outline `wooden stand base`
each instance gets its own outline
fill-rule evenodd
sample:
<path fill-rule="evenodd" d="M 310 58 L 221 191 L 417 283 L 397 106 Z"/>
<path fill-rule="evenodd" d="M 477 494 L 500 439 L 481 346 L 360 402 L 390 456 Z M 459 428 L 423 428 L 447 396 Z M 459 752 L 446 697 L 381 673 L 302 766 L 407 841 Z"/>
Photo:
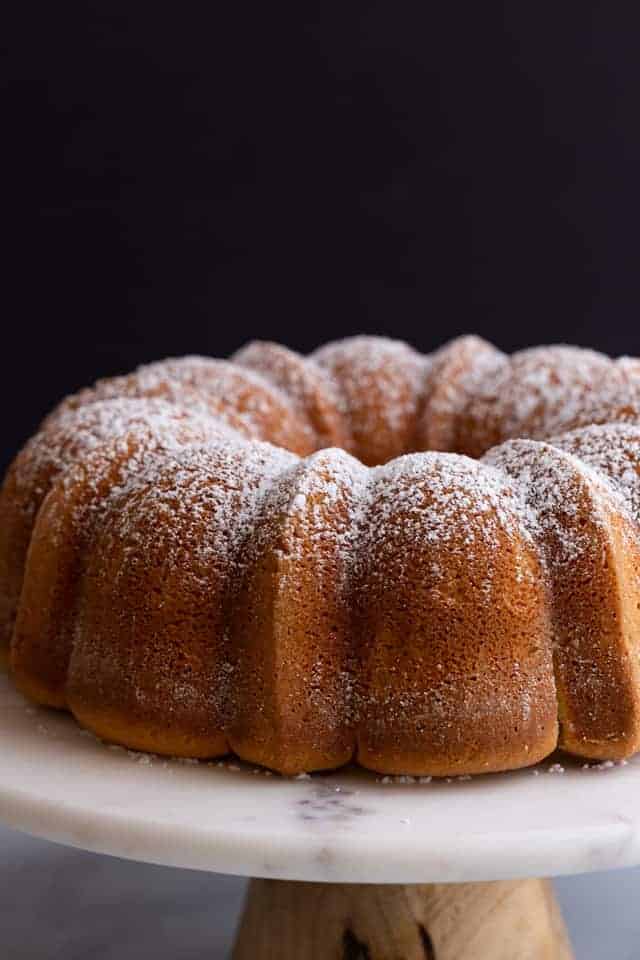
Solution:
<path fill-rule="evenodd" d="M 250 886 L 233 956 L 234 960 L 572 960 L 573 955 L 559 909 L 549 882 L 543 880 L 410 886 L 307 883 L 269 880 L 253 880 Z"/>

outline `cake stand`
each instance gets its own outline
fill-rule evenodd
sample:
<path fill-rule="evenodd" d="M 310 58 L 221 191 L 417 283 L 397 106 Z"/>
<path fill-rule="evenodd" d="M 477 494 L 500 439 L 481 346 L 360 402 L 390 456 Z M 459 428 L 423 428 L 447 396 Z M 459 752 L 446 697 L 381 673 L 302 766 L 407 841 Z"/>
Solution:
<path fill-rule="evenodd" d="M 640 863 L 640 764 L 586 766 L 553 759 L 533 770 L 494 776 L 426 782 L 381 778 L 356 769 L 288 780 L 239 763 L 187 763 L 108 747 L 79 729 L 68 715 L 29 706 L 0 675 L 0 821 L 33 834 L 92 851 L 161 864 L 251 876 L 252 880 L 234 954 L 235 960 L 418 960 L 531 960 L 572 957 L 563 924 L 547 881 L 526 879 L 632 865 Z"/>

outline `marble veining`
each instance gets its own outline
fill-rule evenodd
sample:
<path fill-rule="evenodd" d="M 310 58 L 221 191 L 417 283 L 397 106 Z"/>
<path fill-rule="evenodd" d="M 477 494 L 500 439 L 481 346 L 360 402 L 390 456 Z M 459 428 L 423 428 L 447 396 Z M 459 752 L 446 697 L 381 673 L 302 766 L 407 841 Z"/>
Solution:
<path fill-rule="evenodd" d="M 640 758 L 623 765 L 584 765 L 556 756 L 532 770 L 460 780 L 422 782 L 406 778 L 381 778 L 357 769 L 288 779 L 234 761 L 186 763 L 109 747 L 79 729 L 69 716 L 32 707 L 0 676 L 0 820 L 25 831 L 74 846 L 144 861 L 236 874 L 325 881 L 394 882 L 458 881 L 575 873 L 640 863 Z"/>
<path fill-rule="evenodd" d="M 349 827 L 354 817 L 360 817 L 375 812 L 359 802 L 360 791 L 347 787 L 332 784 L 331 780 L 313 777 L 312 782 L 312 795 L 303 797 L 294 801 L 294 815 L 311 826 L 320 825 L 324 828 L 328 823 L 336 828 Z"/>

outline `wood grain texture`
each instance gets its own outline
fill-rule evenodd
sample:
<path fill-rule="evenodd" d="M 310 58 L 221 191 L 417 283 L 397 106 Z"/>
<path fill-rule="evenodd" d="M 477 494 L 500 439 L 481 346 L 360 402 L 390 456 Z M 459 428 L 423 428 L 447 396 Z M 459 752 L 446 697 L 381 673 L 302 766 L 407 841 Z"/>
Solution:
<path fill-rule="evenodd" d="M 549 883 L 542 880 L 410 886 L 307 883 L 254 879 L 250 886 L 232 960 L 412 960 L 572 960 L 573 956 L 562 918 Z"/>

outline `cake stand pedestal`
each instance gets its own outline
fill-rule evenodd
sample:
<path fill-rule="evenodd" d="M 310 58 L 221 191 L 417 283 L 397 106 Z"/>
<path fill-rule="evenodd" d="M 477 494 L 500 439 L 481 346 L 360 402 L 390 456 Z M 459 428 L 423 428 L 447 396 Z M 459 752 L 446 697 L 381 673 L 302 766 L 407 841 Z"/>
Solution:
<path fill-rule="evenodd" d="M 415 885 L 375 885 L 295 882 L 274 880 L 252 880 L 234 952 L 234 960 L 329 960 L 472 960 L 569 960 L 573 957 L 564 924 L 548 881 L 536 880 L 504 881 L 485 883 Z"/>
<path fill-rule="evenodd" d="M 569 960 L 571 953 L 553 896 L 544 881 L 525 879 L 640 864 L 640 760 L 621 767 L 583 768 L 564 759 L 564 773 L 550 761 L 533 771 L 430 783 L 386 782 L 359 770 L 288 780 L 237 763 L 183 763 L 109 748 L 82 732 L 68 715 L 30 707 L 0 676 L 0 820 L 16 828 L 76 847 L 142 861 L 254 877 L 237 940 L 234 960 L 432 960 Z"/>

